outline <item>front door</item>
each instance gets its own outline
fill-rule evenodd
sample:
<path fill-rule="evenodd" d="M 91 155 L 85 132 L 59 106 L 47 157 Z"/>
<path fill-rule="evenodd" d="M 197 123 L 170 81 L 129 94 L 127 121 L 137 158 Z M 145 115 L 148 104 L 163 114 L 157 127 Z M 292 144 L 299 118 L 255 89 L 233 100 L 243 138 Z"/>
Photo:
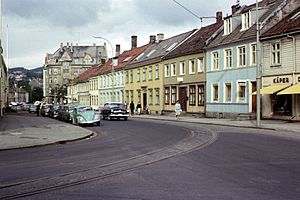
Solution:
<path fill-rule="evenodd" d="M 187 111 L 187 88 L 185 87 L 180 87 L 179 90 L 179 103 L 181 104 L 181 108 L 183 111 Z"/>
<path fill-rule="evenodd" d="M 146 110 L 147 104 L 147 93 L 143 93 L 143 105 L 142 109 L 145 110 Z"/>

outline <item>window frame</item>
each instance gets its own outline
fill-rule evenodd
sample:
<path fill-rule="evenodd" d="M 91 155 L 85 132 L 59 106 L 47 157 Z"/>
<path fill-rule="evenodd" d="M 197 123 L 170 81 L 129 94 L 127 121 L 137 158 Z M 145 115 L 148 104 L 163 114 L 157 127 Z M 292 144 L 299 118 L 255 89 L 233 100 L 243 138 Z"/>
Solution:
<path fill-rule="evenodd" d="M 281 65 L 282 60 L 281 55 L 282 57 L 282 49 L 281 51 L 282 47 L 281 42 L 272 42 L 274 43 L 270 43 L 270 52 L 271 66 L 277 66 Z M 274 44 L 276 46 L 280 45 L 279 46 L 279 49 L 273 49 Z M 278 61 L 279 58 L 279 63 Z M 275 62 L 273 61 L 276 60 Z"/>
<path fill-rule="evenodd" d="M 216 103 L 220 102 L 219 101 L 219 83 L 212 83 L 211 86 L 211 102 Z M 216 88 L 214 87 L 217 87 L 217 91 L 215 90 Z M 218 98 L 215 98 L 216 97 Z"/>
<path fill-rule="evenodd" d="M 246 95 L 247 91 L 247 82 L 244 80 L 237 80 L 236 85 L 237 83 L 237 103 L 245 103 L 247 98 L 246 97 L 247 93 Z M 240 83 L 243 85 L 244 89 L 244 96 L 242 99 L 240 95 L 241 94 L 240 91 L 241 86 Z"/>
<path fill-rule="evenodd" d="M 195 67 L 196 63 L 195 65 L 195 59 L 190 59 L 189 62 L 189 74 L 195 74 L 196 72 L 196 65 Z"/>
<path fill-rule="evenodd" d="M 217 51 L 213 51 L 212 54 L 212 71 L 218 71 L 219 69 L 219 52 Z"/>
<path fill-rule="evenodd" d="M 232 48 L 226 48 L 228 49 L 224 49 L 224 69 L 231 69 L 233 66 L 233 56 L 232 52 L 233 54 Z M 230 52 L 230 55 L 226 54 L 229 52 Z M 230 66 L 229 64 L 230 62 Z"/>
<path fill-rule="evenodd" d="M 171 103 L 170 98 L 170 87 L 166 87 L 164 88 L 165 90 L 164 95 L 165 93 L 164 104 L 166 105 L 170 105 L 170 101 Z"/>
<path fill-rule="evenodd" d="M 198 85 L 198 106 L 204 106 L 205 104 L 205 84 L 202 84 Z M 200 89 L 203 88 L 203 90 Z"/>
<path fill-rule="evenodd" d="M 176 63 L 172 63 L 170 64 L 170 68 L 171 74 L 169 74 L 173 77 L 176 76 Z"/>
<path fill-rule="evenodd" d="M 196 105 L 196 85 L 189 85 L 189 105 L 194 106 Z"/>
<path fill-rule="evenodd" d="M 171 89 L 171 105 L 175 105 L 176 104 L 177 96 L 177 87 L 176 86 L 172 86 Z"/>
<path fill-rule="evenodd" d="M 224 103 L 232 103 L 232 82 L 228 82 L 230 81 L 224 83 Z M 228 87 L 226 86 L 230 85 L 230 98 L 228 101 L 227 97 L 229 97 L 228 94 L 229 94 L 228 91 Z"/>
<path fill-rule="evenodd" d="M 164 67 L 165 76 L 166 78 L 170 76 L 169 68 L 169 64 L 165 64 Z"/>
<path fill-rule="evenodd" d="M 202 58 L 197 58 L 197 69 L 198 73 L 203 73 L 204 71 L 204 65 L 203 67 L 204 59 Z"/>
<path fill-rule="evenodd" d="M 247 64 L 246 60 L 247 58 L 246 54 L 247 55 L 246 49 L 247 50 L 245 45 L 241 45 L 243 46 L 238 46 L 237 49 L 237 61 L 238 61 L 237 63 L 238 67 L 245 67 Z M 244 52 L 241 53 L 240 50 L 241 50 L 244 49 Z M 242 60 L 242 64 L 241 62 Z"/>
<path fill-rule="evenodd" d="M 179 66 L 179 72 L 180 70 L 179 74 L 181 75 L 185 75 L 186 70 L 185 67 L 185 61 L 180 61 Z"/>

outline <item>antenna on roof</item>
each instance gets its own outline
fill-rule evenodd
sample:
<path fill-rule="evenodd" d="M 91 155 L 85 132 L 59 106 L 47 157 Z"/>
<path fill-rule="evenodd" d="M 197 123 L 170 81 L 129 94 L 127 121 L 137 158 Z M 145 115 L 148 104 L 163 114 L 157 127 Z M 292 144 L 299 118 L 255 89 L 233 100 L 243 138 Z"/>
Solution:
<path fill-rule="evenodd" d="M 202 26 L 203 19 L 212 18 L 217 18 L 215 17 L 201 17 L 196 14 L 189 9 L 187 8 L 176 0 L 171 0 L 174 2 L 184 9 L 195 17 L 200 20 L 201 24 L 201 28 Z"/>
<path fill-rule="evenodd" d="M 239 5 L 240 4 L 240 0 L 237 0 L 236 4 Z"/>

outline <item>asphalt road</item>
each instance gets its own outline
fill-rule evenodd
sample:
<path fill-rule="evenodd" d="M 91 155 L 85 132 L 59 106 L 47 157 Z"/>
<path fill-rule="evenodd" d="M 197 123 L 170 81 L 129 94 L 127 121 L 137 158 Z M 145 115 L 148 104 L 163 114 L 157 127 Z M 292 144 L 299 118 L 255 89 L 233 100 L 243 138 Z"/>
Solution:
<path fill-rule="evenodd" d="M 88 127 L 99 134 L 95 137 L 89 140 L 66 144 L 19 150 L 0 152 L 0 199 L 13 199 L 21 197 L 25 199 L 93 199 L 117 200 L 122 199 L 141 199 L 150 200 L 164 199 L 177 200 L 209 199 L 268 200 L 287 200 L 300 199 L 300 141 L 295 139 L 281 137 L 279 132 L 262 130 L 190 124 L 178 122 L 164 122 L 137 120 L 127 121 L 103 121 L 103 127 Z M 205 145 L 192 146 L 196 140 L 204 140 Z"/>

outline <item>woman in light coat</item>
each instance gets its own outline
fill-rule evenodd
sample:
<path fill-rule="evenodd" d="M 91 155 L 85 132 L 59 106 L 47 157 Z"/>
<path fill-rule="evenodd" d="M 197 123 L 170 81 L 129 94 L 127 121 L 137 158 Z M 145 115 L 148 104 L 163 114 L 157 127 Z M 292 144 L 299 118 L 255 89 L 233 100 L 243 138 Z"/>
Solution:
<path fill-rule="evenodd" d="M 178 121 L 180 115 L 182 111 L 181 106 L 178 100 L 175 105 L 175 115 Z"/>

